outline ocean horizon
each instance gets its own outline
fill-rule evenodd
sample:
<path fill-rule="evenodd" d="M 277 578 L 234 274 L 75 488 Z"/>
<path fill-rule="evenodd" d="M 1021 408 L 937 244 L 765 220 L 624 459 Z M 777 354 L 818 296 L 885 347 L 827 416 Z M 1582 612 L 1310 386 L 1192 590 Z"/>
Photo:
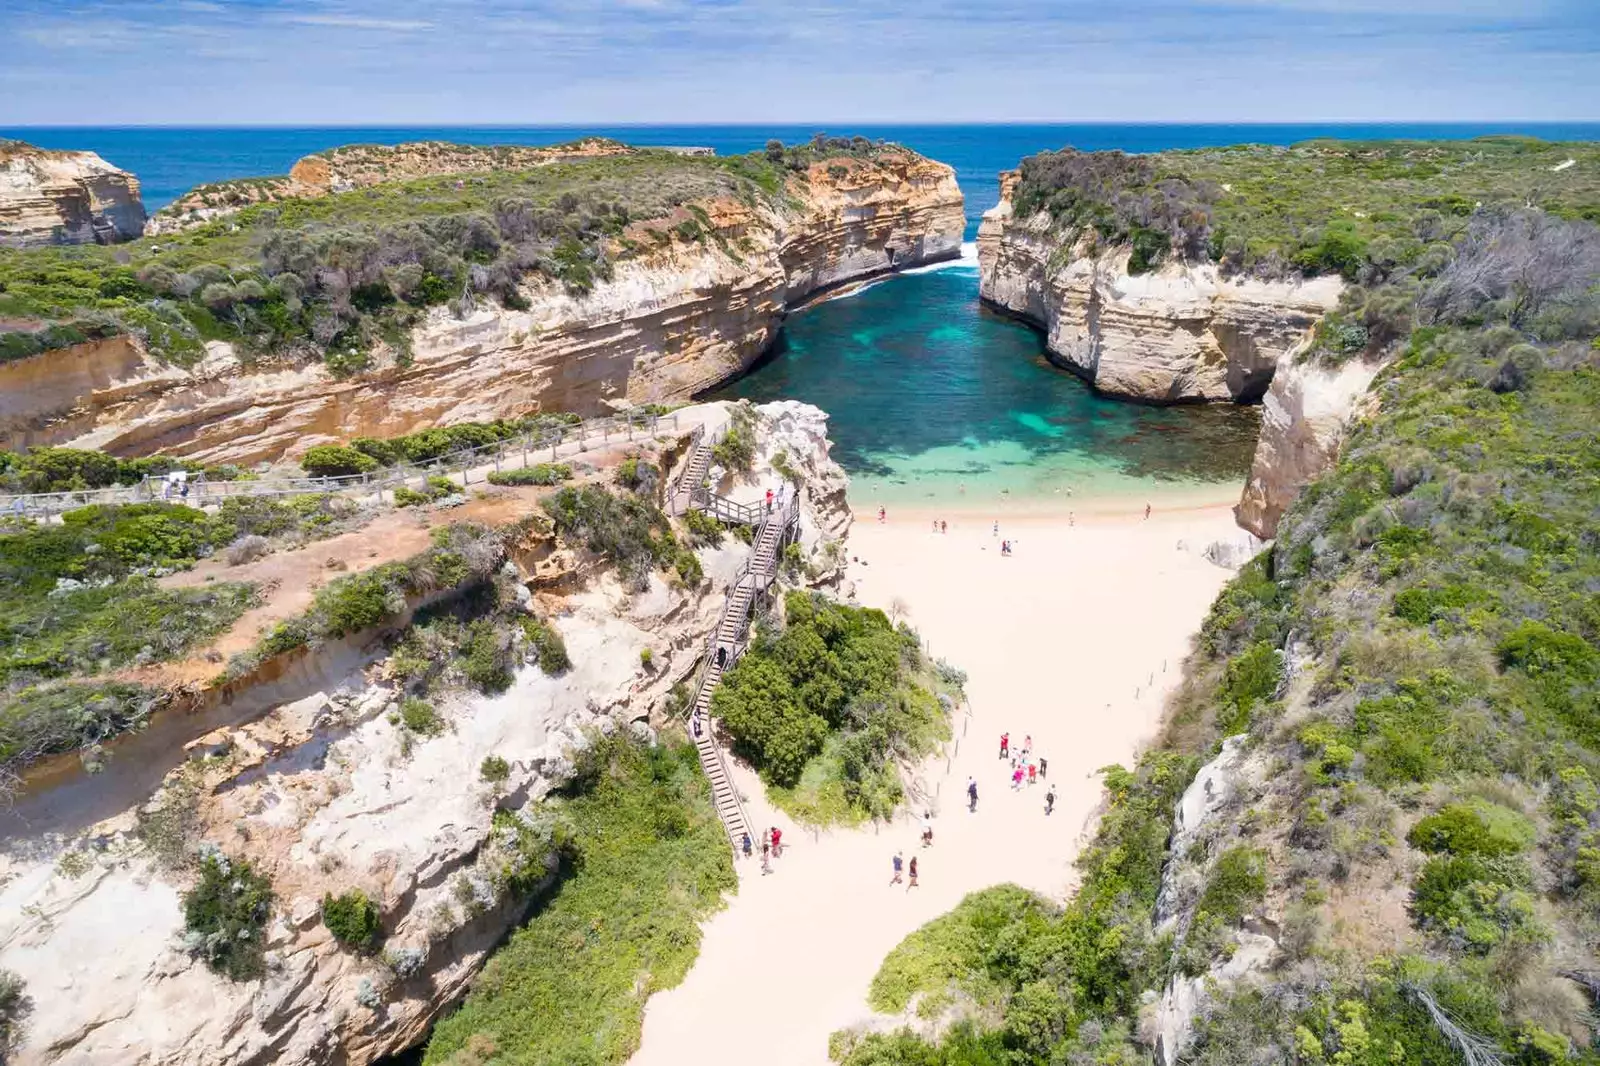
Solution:
<path fill-rule="evenodd" d="M 139 177 L 146 209 L 153 213 L 199 184 L 284 173 L 302 156 L 352 143 L 393 144 L 418 140 L 450 140 L 470 144 L 544 144 L 594 134 L 645 146 L 702 146 L 724 155 L 759 150 L 773 137 L 794 144 L 820 132 L 894 141 L 954 167 L 967 200 L 968 240 L 973 237 L 978 217 L 998 200 L 998 174 L 1032 153 L 1069 146 L 1087 150 L 1143 152 L 1249 143 L 1285 145 L 1312 139 L 1467 139 L 1480 136 L 1523 135 L 1548 140 L 1600 140 L 1600 122 L 1392 122 L 1216 123 L 1125 122 L 1033 123 L 857 123 L 823 121 L 804 123 L 452 125 L 272 125 L 2 126 L 0 137 L 20 139 L 44 148 L 90 150 Z"/>

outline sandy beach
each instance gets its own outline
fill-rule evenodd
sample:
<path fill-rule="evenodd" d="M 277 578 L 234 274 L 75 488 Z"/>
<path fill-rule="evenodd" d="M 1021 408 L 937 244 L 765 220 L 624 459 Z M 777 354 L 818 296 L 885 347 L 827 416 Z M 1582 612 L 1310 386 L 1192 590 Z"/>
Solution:
<path fill-rule="evenodd" d="M 1059 899 L 1067 893 L 1087 822 L 1101 798 L 1098 767 L 1131 760 L 1157 728 L 1162 705 L 1205 610 L 1231 574 L 1199 556 L 1206 543 L 1238 536 L 1229 507 L 1236 494 L 1224 489 L 1151 498 L 1155 512 L 1145 521 L 1142 500 L 1080 501 L 1058 507 L 1030 503 L 998 514 L 975 511 L 892 511 L 880 525 L 876 505 L 862 500 L 848 546 L 859 603 L 886 608 L 901 606 L 932 652 L 967 670 L 970 706 L 957 714 L 949 751 L 923 768 L 936 830 L 934 847 L 923 849 L 911 811 L 891 826 L 818 832 L 799 828 L 767 806 L 754 775 L 742 775 L 752 818 L 784 828 L 785 855 L 762 877 L 758 861 L 740 862 L 741 892 L 705 926 L 701 955 L 682 986 L 652 998 L 634 1066 L 735 1066 L 753 1061 L 814 1066 L 826 1063 L 828 1034 L 869 1018 L 866 989 L 885 955 L 910 931 L 948 910 L 972 890 L 1012 881 Z M 1003 731 L 1019 746 L 1029 734 L 1058 794 L 1054 815 L 1044 815 L 1044 783 L 1013 792 L 997 746 Z M 921 887 L 889 886 L 895 852 L 920 858 Z M 969 774 L 981 790 L 977 813 L 967 813 L 964 793 Z M 936 517 L 949 523 L 948 533 L 930 532 Z M 1012 557 L 1001 557 L 1003 538 L 1017 545 Z"/>

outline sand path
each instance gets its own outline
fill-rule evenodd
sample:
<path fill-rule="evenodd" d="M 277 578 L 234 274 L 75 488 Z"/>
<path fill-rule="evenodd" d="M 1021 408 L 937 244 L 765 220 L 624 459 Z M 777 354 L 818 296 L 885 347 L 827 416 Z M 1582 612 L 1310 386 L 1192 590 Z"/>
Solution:
<path fill-rule="evenodd" d="M 944 513 L 949 533 L 931 534 L 929 514 L 897 513 L 883 526 L 864 513 L 848 541 L 860 603 L 886 608 L 900 600 L 932 651 L 968 671 L 970 711 L 957 717 L 948 760 L 932 760 L 924 773 L 933 797 L 935 845 L 923 850 L 909 815 L 891 826 L 817 833 L 794 826 L 767 806 L 752 775 L 744 778 L 753 820 L 785 828 L 786 853 L 767 877 L 755 862 L 741 862 L 741 892 L 705 926 L 701 955 L 683 984 L 650 1000 L 635 1066 L 826 1064 L 828 1033 L 867 1018 L 866 991 L 882 959 L 903 937 L 977 889 L 1012 881 L 1059 898 L 1066 892 L 1087 820 L 1102 796 L 1095 769 L 1112 762 L 1128 763 L 1157 727 L 1161 705 L 1205 611 L 1230 574 L 1199 557 L 1200 546 L 1239 534 L 1218 494 L 1204 507 L 1190 495 L 1147 520 L 1127 508 L 1081 507 L 1073 527 L 1063 513 L 1002 517 L 1001 535 L 1018 541 L 1016 555 L 1002 559 L 989 515 Z M 1044 783 L 1013 793 L 996 747 L 1002 730 L 1019 746 L 1029 733 L 1058 793 L 1054 816 L 1043 815 Z M 920 858 L 921 887 L 889 886 L 895 851 Z M 970 774 L 981 790 L 977 814 L 965 810 L 964 790 Z"/>

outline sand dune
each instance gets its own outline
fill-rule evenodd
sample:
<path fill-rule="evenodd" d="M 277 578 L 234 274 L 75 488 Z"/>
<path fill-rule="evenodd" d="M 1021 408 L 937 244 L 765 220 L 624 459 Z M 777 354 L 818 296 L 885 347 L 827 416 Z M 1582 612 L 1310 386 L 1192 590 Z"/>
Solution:
<path fill-rule="evenodd" d="M 1027 514 L 1000 515 L 1000 537 L 992 535 L 993 514 L 945 511 L 949 533 L 931 534 L 931 513 L 892 513 L 885 525 L 862 513 L 848 543 L 860 602 L 885 608 L 901 604 L 934 653 L 968 670 L 970 707 L 955 720 L 956 742 L 924 768 L 935 822 L 935 846 L 919 848 L 919 829 L 909 813 L 894 825 L 818 833 L 800 829 L 766 805 L 754 775 L 744 776 L 753 819 L 783 826 L 788 849 L 770 876 L 761 876 L 758 862 L 742 863 L 740 895 L 706 925 L 701 957 L 681 987 L 652 998 L 634 1066 L 825 1064 L 828 1033 L 867 1018 L 866 989 L 886 953 L 907 934 L 978 888 L 1011 881 L 1060 898 L 1070 888 L 1073 858 L 1101 793 L 1096 768 L 1129 760 L 1156 729 L 1164 696 L 1175 682 L 1191 636 L 1229 573 L 1201 559 L 1198 548 L 1238 532 L 1220 492 L 1205 500 L 1190 493 L 1161 500 L 1148 522 L 1125 501 L 1094 506 L 1083 500 L 1069 528 L 1065 510 L 1031 507 Z M 996 750 L 1002 730 L 1018 745 L 1030 733 L 1058 794 L 1054 816 L 1043 815 L 1044 783 L 1012 792 Z M 922 887 L 888 886 L 895 851 L 920 857 Z M 969 774 L 980 784 L 979 810 L 967 813 L 963 790 Z M 1016 555 L 1001 557 L 1000 540 L 1015 539 Z"/>

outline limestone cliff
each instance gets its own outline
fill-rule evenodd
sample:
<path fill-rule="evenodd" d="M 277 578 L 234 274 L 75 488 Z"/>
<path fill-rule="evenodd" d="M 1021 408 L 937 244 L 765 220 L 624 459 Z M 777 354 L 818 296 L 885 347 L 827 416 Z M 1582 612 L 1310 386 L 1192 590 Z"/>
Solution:
<path fill-rule="evenodd" d="M 1086 246 L 1063 247 L 1045 214 L 1019 219 L 1013 213 L 1014 172 L 1002 176 L 1002 201 L 985 215 L 978 234 L 981 298 L 1043 329 L 1049 358 L 1109 395 L 1152 402 L 1255 401 L 1265 393 L 1280 357 L 1303 342 L 1311 326 L 1336 303 L 1343 284 L 1334 276 L 1299 282 L 1224 279 L 1213 265 L 1166 265 L 1152 273 L 1129 275 L 1127 249 L 1092 254 Z"/>
<path fill-rule="evenodd" d="M 697 552 L 709 581 L 696 591 L 653 575 L 645 591 L 630 590 L 601 562 L 531 531 L 510 547 L 500 581 L 514 581 L 563 636 L 574 665 L 557 677 L 526 665 L 502 695 L 455 694 L 438 701 L 446 729 L 431 737 L 410 736 L 393 711 L 402 691 L 372 650 L 327 645 L 299 661 L 299 697 L 271 706 L 272 682 L 236 696 L 267 704 L 252 719 L 219 728 L 161 755 L 180 765 L 152 798 L 133 756 L 152 732 L 212 727 L 185 719 L 108 743 L 104 771 L 75 781 L 96 791 L 92 802 L 65 785 L 26 795 L 0 821 L 0 953 L 35 1002 L 16 1061 L 24 1066 L 208 1066 L 365 1064 L 413 1045 L 464 990 L 506 931 L 522 920 L 526 897 L 505 890 L 507 818 L 539 820 L 541 800 L 572 774 L 572 758 L 594 733 L 630 729 L 646 735 L 674 684 L 690 679 L 720 612 L 726 583 L 739 573 L 750 549 L 733 538 Z M 214 973 L 185 949 L 182 897 L 192 875 L 160 864 L 148 828 L 151 811 L 183 811 L 192 837 L 244 858 L 271 877 L 277 898 L 266 934 L 267 971 L 260 979 L 236 983 Z M 770 485 L 774 475 L 764 459 L 779 450 L 801 476 L 802 525 L 810 536 L 842 536 L 849 515 L 838 510 L 846 477 L 828 455 L 824 414 L 804 405 L 783 402 L 753 409 L 759 461 L 752 476 Z M 383 951 L 367 955 L 339 946 L 320 919 L 324 892 L 365 891 L 383 911 Z M 727 404 L 710 404 L 679 412 L 681 428 L 727 422 Z M 485 781 L 479 769 L 491 754 L 508 762 L 505 781 Z M 748 477 L 737 488 L 746 495 L 761 491 Z"/>
<path fill-rule="evenodd" d="M 517 416 L 542 408 L 597 414 L 617 402 L 679 401 L 743 371 L 772 343 L 786 310 L 828 285 L 957 255 L 964 224 L 962 196 L 950 167 L 892 148 L 871 159 L 823 160 L 792 181 L 780 207 L 721 199 L 700 205 L 709 232 L 703 239 L 656 239 L 648 251 L 617 262 L 613 278 L 581 296 L 536 278 L 523 284 L 527 310 L 510 310 L 487 300 L 461 315 L 436 307 L 412 334 L 409 360 L 388 352 L 377 370 L 337 380 L 320 361 L 246 365 L 227 345 L 212 343 L 208 357 L 190 370 L 167 366 L 143 355 L 136 342 L 119 339 L 0 365 L 0 448 L 67 443 L 131 456 L 159 451 L 214 462 L 252 462 L 294 455 L 318 443 L 361 435 L 392 436 L 451 421 Z M 656 223 L 661 234 L 691 216 Z"/>
<path fill-rule="evenodd" d="M 1333 368 L 1310 360 L 1297 359 L 1286 353 L 1282 358 L 1264 401 L 1262 425 L 1248 481 L 1235 512 L 1239 525 L 1262 539 L 1276 536 L 1278 521 L 1305 486 L 1334 466 L 1349 423 L 1363 395 L 1382 366 L 1381 360 L 1358 358 Z"/>
<path fill-rule="evenodd" d="M 136 177 L 113 166 L 91 151 L 48 151 L 17 141 L 0 141 L 0 245 L 27 247 L 55 244 L 112 243 L 139 236 L 146 218 Z"/>

